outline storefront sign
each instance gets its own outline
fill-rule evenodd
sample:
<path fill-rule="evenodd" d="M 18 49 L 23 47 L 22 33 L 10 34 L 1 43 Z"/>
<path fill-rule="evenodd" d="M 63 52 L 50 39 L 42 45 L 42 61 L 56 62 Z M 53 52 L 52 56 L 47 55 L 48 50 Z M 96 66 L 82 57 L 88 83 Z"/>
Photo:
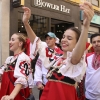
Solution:
<path fill-rule="evenodd" d="M 100 25 L 100 16 L 99 16 L 95 14 L 92 19 L 91 22 L 92 23 Z M 80 19 L 83 20 L 83 12 L 81 10 L 80 15 Z"/>
<path fill-rule="evenodd" d="M 52 3 L 41 0 L 34 0 L 34 7 L 35 6 L 43 8 L 45 8 L 53 10 L 62 12 L 70 14 L 68 13 L 70 13 L 70 9 L 65 6 L 66 5 L 61 4 L 59 5 Z M 32 0 L 32 1 L 33 1 L 33 0 Z"/>
<path fill-rule="evenodd" d="M 24 5 L 24 0 L 13 0 L 12 3 L 13 7 L 16 8 Z"/>

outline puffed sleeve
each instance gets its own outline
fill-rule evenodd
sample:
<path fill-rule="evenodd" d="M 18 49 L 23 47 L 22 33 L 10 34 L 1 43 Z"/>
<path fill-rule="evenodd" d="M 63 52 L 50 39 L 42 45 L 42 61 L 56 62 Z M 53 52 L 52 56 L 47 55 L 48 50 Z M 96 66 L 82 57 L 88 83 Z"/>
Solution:
<path fill-rule="evenodd" d="M 35 59 L 34 58 L 36 55 L 38 51 L 39 55 L 39 56 L 42 62 L 42 63 L 46 69 L 49 69 L 51 65 L 52 66 L 53 63 L 54 65 L 55 60 L 54 60 L 50 62 L 49 56 L 47 55 L 52 55 L 52 59 L 54 59 L 55 55 L 56 54 L 51 54 L 51 52 L 47 52 L 46 48 L 47 50 L 47 46 L 46 42 L 41 41 L 38 37 L 36 37 L 33 43 L 32 45 L 31 43 L 31 54 L 30 55 L 31 59 Z"/>
<path fill-rule="evenodd" d="M 86 65 L 87 67 L 85 60 L 85 53 L 78 64 L 74 65 L 71 63 L 72 52 L 67 52 L 67 58 L 65 62 L 67 63 L 63 65 L 59 70 L 61 73 L 63 75 L 67 77 L 69 77 L 73 79 L 77 82 L 81 82 L 81 80 L 82 80 L 86 70 Z"/>
<path fill-rule="evenodd" d="M 32 42 L 30 45 L 30 58 L 33 59 L 34 59 L 37 54 L 37 52 L 38 52 L 40 56 L 45 56 L 45 52 L 44 54 L 45 50 L 46 46 L 47 48 L 47 44 L 45 42 L 41 41 L 39 37 L 36 37 L 32 45 Z"/>
<path fill-rule="evenodd" d="M 17 61 L 15 67 L 14 73 L 14 77 L 17 78 L 14 84 L 15 85 L 19 83 L 23 85 L 22 89 L 23 88 L 25 88 L 29 85 L 30 88 L 33 87 L 34 83 L 33 85 L 33 82 L 30 82 L 33 81 L 31 68 L 31 60 L 30 59 L 26 54 L 22 53 L 22 54 L 18 56 Z M 30 81 L 31 78 L 32 80 Z"/>
<path fill-rule="evenodd" d="M 11 56 L 7 58 L 4 64 L 4 66 L 3 64 L 0 68 L 0 75 L 3 74 L 5 68 L 7 68 L 7 64 L 9 64 L 10 60 L 12 57 L 13 56 Z"/>
<path fill-rule="evenodd" d="M 37 54 L 38 50 L 38 46 L 37 48 L 38 44 L 37 43 L 39 42 L 39 38 L 37 36 L 32 44 L 31 42 L 30 45 L 30 58 L 33 59 L 34 59 Z"/>

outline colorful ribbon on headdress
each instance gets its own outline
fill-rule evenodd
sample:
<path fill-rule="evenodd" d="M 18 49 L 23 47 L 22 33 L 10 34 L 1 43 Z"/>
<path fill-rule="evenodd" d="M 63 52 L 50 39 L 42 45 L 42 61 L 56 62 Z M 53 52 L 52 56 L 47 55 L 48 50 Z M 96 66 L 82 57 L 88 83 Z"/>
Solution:
<path fill-rule="evenodd" d="M 25 50 L 25 52 L 29 57 L 30 55 L 30 41 L 27 37 L 26 42 L 24 46 Z"/>

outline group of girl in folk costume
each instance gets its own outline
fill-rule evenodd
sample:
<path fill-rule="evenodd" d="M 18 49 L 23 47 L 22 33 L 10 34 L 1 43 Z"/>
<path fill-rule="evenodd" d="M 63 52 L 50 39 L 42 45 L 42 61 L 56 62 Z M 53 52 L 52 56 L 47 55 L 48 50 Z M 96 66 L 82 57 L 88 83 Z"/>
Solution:
<path fill-rule="evenodd" d="M 75 84 L 77 82 L 81 82 L 85 73 L 86 69 L 85 55 L 84 52 L 85 50 L 88 33 L 89 25 L 90 27 L 90 22 L 94 14 L 94 11 L 91 4 L 88 2 L 84 2 L 84 3 L 79 5 L 84 14 L 83 27 L 81 32 L 76 28 L 73 27 L 68 29 L 65 31 L 61 40 L 61 47 L 63 51 L 63 55 L 62 56 L 54 53 L 51 54 L 46 47 L 42 44 L 41 40 L 37 37 L 31 28 L 28 22 L 31 15 L 31 12 L 29 8 L 25 7 L 23 7 L 24 12 L 23 17 L 23 22 L 28 35 L 32 44 L 31 55 L 31 57 L 35 55 L 38 52 L 41 59 L 45 68 L 49 69 L 47 76 L 48 81 L 45 87 L 41 96 L 40 100 L 78 100 Z M 31 67 L 31 60 L 28 55 L 24 54 L 24 50 L 26 46 L 27 42 L 26 36 L 25 38 L 24 35 L 18 33 L 16 34 L 17 33 L 13 34 L 9 43 L 10 45 L 10 50 L 14 52 L 14 56 L 11 56 L 6 59 L 5 63 L 0 69 L 0 77 L 1 83 L 0 96 L 0 100 L 25 100 L 25 98 L 29 97 L 30 93 L 30 88 L 33 88 L 33 81 Z"/>
<path fill-rule="evenodd" d="M 83 26 L 81 33 L 78 29 L 74 28 L 70 28 L 65 31 L 61 40 L 61 46 L 63 51 L 63 55 L 59 57 L 50 53 L 47 52 L 46 48 L 42 45 L 41 41 L 35 34 L 31 28 L 28 22 L 29 18 L 30 18 L 31 12 L 29 8 L 25 7 L 22 8 L 24 9 L 23 22 L 24 24 L 29 37 L 32 43 L 32 56 L 33 56 L 38 52 L 40 57 L 43 58 L 40 60 L 42 60 L 44 67 L 48 69 L 49 71 L 47 75 L 48 81 L 45 87 L 41 96 L 40 100 L 78 100 L 78 99 L 75 87 L 75 83 L 77 82 L 81 82 L 85 73 L 86 68 L 85 55 L 84 53 L 86 45 L 87 38 L 89 26 L 90 26 L 90 22 L 94 14 L 94 11 L 91 4 L 87 2 L 84 3 L 80 5 L 80 7 L 83 11 L 84 15 Z"/>
<path fill-rule="evenodd" d="M 11 56 L 7 58 L 3 66 L 1 67 L 0 68 L 0 78 L 1 82 L 0 95 L 0 100 L 24 100 L 30 96 L 30 91 L 32 87 L 33 89 L 33 80 L 31 66 L 31 60 L 27 54 L 29 54 L 29 50 L 25 48 L 28 48 L 29 41 L 24 34 L 18 33 L 14 33 L 11 37 L 10 42 L 9 40 L 10 50 L 13 51 L 14 55 L 15 56 Z M 24 51 L 27 53 L 26 55 L 24 52 Z"/>

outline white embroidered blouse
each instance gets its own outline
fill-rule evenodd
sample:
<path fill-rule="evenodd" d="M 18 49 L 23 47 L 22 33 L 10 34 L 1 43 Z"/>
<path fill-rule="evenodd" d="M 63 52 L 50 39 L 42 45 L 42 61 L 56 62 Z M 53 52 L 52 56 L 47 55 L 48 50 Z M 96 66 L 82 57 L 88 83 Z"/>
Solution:
<path fill-rule="evenodd" d="M 72 52 L 67 52 L 67 59 L 64 60 L 65 62 L 64 66 L 63 64 L 62 67 L 58 70 L 62 73 L 61 74 L 65 76 L 73 79 L 77 82 L 81 82 L 81 80 L 82 80 L 86 70 L 86 65 L 87 67 L 85 59 L 85 53 L 78 64 L 74 65 L 72 64 L 70 60 L 71 60 L 72 54 Z M 56 68 L 56 63 L 55 63 L 58 58 L 59 60 L 59 56 L 55 55 L 57 53 L 52 54 L 52 57 L 50 57 L 53 59 L 50 63 L 49 59 L 51 58 L 48 57 L 46 56 L 46 52 L 45 47 L 46 49 L 45 45 L 43 45 L 41 41 L 37 36 L 34 42 L 31 46 L 32 46 L 31 49 L 32 47 L 31 52 L 31 57 L 34 58 L 34 54 L 38 52 L 39 52 L 39 55 L 43 63 L 44 67 L 48 69 L 52 66 L 55 66 Z M 50 51 L 49 54 L 50 56 Z"/>
<path fill-rule="evenodd" d="M 31 68 L 31 61 L 29 57 L 23 52 L 20 54 L 15 56 L 11 56 L 6 59 L 5 64 L 1 67 L 0 68 L 0 74 L 2 75 L 4 72 L 5 68 L 7 68 L 7 64 L 9 64 L 16 60 L 17 58 L 17 61 L 15 65 L 14 73 L 14 77 L 17 78 L 14 84 L 15 86 L 18 82 L 19 83 L 23 85 L 23 88 L 26 88 L 29 84 L 29 88 L 33 88 L 34 84 L 33 85 L 33 80 Z"/>

